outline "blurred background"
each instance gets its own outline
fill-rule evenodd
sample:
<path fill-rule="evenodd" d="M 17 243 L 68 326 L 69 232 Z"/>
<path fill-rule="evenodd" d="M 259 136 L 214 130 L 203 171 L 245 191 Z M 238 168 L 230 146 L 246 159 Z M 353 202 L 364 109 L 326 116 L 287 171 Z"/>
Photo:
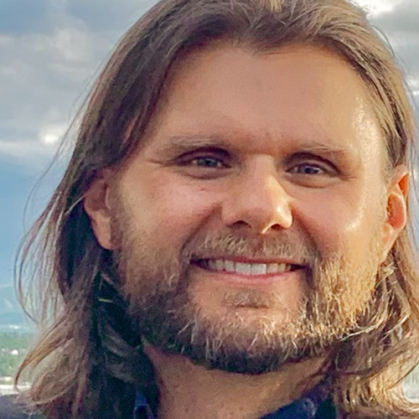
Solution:
<path fill-rule="evenodd" d="M 14 263 L 19 241 L 46 203 L 61 175 L 65 166 L 69 148 L 56 155 L 59 144 L 87 95 L 89 89 L 119 38 L 155 1 L 146 0 L 0 0 L 0 392 L 11 392 L 11 381 L 17 365 L 25 354 L 35 329 L 25 318 L 15 296 L 14 282 Z M 419 0 L 357 0 L 356 2 L 367 10 L 372 22 L 385 36 L 392 46 L 408 83 L 419 121 Z M 407 390 L 412 397 L 417 396 L 416 376 L 412 374 L 407 383 Z"/>

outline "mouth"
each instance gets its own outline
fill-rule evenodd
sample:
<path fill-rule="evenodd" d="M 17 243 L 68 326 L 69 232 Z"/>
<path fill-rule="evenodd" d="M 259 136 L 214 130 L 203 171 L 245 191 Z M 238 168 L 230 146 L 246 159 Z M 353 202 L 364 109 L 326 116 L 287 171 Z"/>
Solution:
<path fill-rule="evenodd" d="M 276 275 L 284 274 L 295 271 L 300 269 L 304 269 L 304 266 L 291 263 L 283 262 L 241 261 L 225 258 L 212 258 L 210 259 L 200 259 L 192 262 L 197 266 L 203 269 L 215 272 L 220 272 L 253 277 Z"/>

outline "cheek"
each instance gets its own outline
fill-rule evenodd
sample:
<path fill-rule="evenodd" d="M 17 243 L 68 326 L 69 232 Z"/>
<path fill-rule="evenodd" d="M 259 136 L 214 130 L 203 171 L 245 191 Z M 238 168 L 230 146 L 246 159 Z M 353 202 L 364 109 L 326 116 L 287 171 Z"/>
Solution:
<path fill-rule="evenodd" d="M 149 182 L 136 189 L 136 193 L 130 193 L 129 210 L 133 219 L 133 225 L 137 231 L 142 231 L 150 241 L 156 241 L 160 247 L 167 243 L 173 244 L 178 241 L 180 245 L 205 223 L 214 211 L 217 205 L 215 195 L 204 189 L 200 189 L 184 182 L 177 182 L 173 177 L 166 180 L 149 178 Z"/>
<path fill-rule="evenodd" d="M 372 238 L 376 235 L 382 214 L 381 207 L 374 203 L 374 198 L 367 200 L 368 193 L 357 193 L 349 194 L 337 193 L 326 196 L 317 197 L 315 201 L 301 201 L 296 209 L 296 220 L 312 239 L 322 256 L 327 256 L 337 252 L 340 253 L 344 252 L 347 257 L 354 258 L 363 258 L 371 243 Z"/>

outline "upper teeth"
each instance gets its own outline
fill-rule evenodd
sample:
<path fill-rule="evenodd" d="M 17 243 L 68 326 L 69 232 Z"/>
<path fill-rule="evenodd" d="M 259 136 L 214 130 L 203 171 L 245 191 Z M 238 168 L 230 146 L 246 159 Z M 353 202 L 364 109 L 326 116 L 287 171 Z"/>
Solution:
<path fill-rule="evenodd" d="M 247 275 L 259 275 L 270 274 L 283 273 L 291 270 L 292 266 L 291 264 L 281 263 L 250 263 L 234 262 L 230 260 L 222 259 L 209 259 L 204 262 L 209 269 L 217 271 L 223 271 Z"/>

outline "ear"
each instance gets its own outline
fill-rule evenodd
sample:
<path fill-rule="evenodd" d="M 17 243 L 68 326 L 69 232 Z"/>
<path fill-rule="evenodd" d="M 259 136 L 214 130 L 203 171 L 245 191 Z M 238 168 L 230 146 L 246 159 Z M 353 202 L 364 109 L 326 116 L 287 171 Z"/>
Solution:
<path fill-rule="evenodd" d="M 383 263 L 394 244 L 394 243 L 406 224 L 407 220 L 407 206 L 408 184 L 408 170 L 404 165 L 400 165 L 396 169 L 387 188 L 387 201 L 386 218 L 384 223 L 383 238 L 383 249 L 382 261 Z"/>
<path fill-rule="evenodd" d="M 111 174 L 110 171 L 103 171 L 93 182 L 88 189 L 84 196 L 83 202 L 84 208 L 89 218 L 94 233 L 97 240 L 102 247 L 106 249 L 112 249 L 111 232 L 111 211 L 109 195 L 109 179 Z"/>

